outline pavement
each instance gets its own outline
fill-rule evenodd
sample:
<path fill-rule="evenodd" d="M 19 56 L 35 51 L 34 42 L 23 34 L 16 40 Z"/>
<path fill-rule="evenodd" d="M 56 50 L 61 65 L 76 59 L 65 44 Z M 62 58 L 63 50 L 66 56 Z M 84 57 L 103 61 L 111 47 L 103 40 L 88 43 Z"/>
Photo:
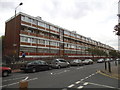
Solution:
<path fill-rule="evenodd" d="M 100 72 L 100 74 L 107 76 L 111 78 L 119 79 L 120 81 L 120 70 L 119 72 L 120 68 L 120 65 L 116 66 L 112 66 L 111 68 L 111 72 L 110 73 L 108 69 L 106 70 L 102 70 L 98 71 Z"/>
<path fill-rule="evenodd" d="M 11 71 L 13 72 L 11 73 L 23 72 L 19 69 L 15 69 Z"/>

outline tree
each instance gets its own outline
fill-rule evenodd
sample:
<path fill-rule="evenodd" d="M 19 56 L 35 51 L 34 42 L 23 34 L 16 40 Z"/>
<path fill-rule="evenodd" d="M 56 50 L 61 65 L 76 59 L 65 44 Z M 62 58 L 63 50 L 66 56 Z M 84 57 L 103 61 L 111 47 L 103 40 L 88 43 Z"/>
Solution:
<path fill-rule="evenodd" d="M 113 32 L 116 32 L 116 35 L 120 36 L 120 22 L 117 26 L 116 24 L 114 28 L 115 31 Z"/>
<path fill-rule="evenodd" d="M 114 58 L 120 58 L 120 52 L 115 50 L 110 50 L 109 53 L 110 56 Z"/>
<path fill-rule="evenodd" d="M 88 51 L 90 54 L 91 52 L 91 56 L 92 55 L 94 60 L 95 60 L 94 56 L 101 56 L 99 57 L 104 56 L 108 57 L 106 56 L 108 56 L 107 52 L 106 52 L 103 50 L 96 48 L 89 48 L 85 50 Z"/>

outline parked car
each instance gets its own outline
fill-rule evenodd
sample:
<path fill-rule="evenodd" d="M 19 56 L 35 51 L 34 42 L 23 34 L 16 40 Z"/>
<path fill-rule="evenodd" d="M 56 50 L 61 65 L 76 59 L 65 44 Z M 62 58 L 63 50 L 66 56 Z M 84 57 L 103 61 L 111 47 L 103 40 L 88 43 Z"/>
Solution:
<path fill-rule="evenodd" d="M 103 63 L 104 61 L 104 59 L 99 59 L 98 58 L 97 63 Z"/>
<path fill-rule="evenodd" d="M 63 59 L 55 59 L 51 61 L 51 67 L 54 68 L 58 68 L 59 69 L 63 67 L 69 67 L 70 65 L 71 64 L 67 61 Z"/>
<path fill-rule="evenodd" d="M 86 59 L 82 62 L 86 65 L 91 64 L 93 64 L 93 60 L 91 59 Z"/>
<path fill-rule="evenodd" d="M 73 59 L 75 60 L 70 61 L 70 65 L 73 66 L 79 66 L 83 65 L 83 64 L 82 60 L 77 59 Z"/>
<path fill-rule="evenodd" d="M 12 69 L 5 64 L 0 64 L 0 74 L 4 77 L 9 76 L 10 73 L 11 75 Z"/>
<path fill-rule="evenodd" d="M 105 62 L 109 62 L 110 60 L 111 59 L 107 58 L 106 57 Z"/>
<path fill-rule="evenodd" d="M 120 61 L 120 58 L 117 58 L 116 61 Z"/>
<path fill-rule="evenodd" d="M 21 68 L 20 69 L 26 72 L 33 72 L 33 73 L 37 71 L 46 70 L 52 69 L 51 68 L 51 67 L 47 62 L 40 60 L 33 60 L 35 61 L 31 61 L 24 64 L 26 65 L 21 66 Z"/>

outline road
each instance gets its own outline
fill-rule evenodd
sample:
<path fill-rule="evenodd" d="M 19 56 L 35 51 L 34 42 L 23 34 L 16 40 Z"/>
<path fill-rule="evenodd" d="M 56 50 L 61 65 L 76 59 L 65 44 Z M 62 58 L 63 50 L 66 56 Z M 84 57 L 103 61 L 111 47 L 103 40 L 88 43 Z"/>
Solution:
<path fill-rule="evenodd" d="M 19 81 L 25 79 L 23 78 L 29 77 L 28 80 L 28 88 L 52 88 L 56 90 L 57 89 L 62 90 L 66 90 L 70 89 L 72 90 L 74 87 L 74 89 L 95 88 L 101 88 L 99 89 L 107 88 L 108 90 L 112 90 L 118 88 L 118 80 L 99 74 L 99 72 L 97 72 L 97 70 L 104 69 L 104 63 L 94 63 L 96 64 L 80 66 L 65 68 L 58 69 L 54 69 L 46 71 L 42 71 L 34 73 L 23 73 L 25 72 L 14 73 L 8 77 L 4 77 L 2 81 L 3 85 L 1 87 L 5 89 L 6 88 L 18 88 L 19 86 Z"/>

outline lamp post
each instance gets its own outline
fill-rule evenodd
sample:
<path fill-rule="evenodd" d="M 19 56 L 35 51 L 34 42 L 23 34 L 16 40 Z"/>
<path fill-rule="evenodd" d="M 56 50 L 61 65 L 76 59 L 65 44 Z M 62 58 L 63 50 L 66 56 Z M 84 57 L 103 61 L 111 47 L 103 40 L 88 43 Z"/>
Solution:
<path fill-rule="evenodd" d="M 17 45 L 15 40 L 16 32 L 16 12 L 18 7 L 22 5 L 23 5 L 22 1 L 15 9 L 15 22 L 14 26 L 15 24 L 14 28 L 15 26 L 14 34 L 14 38 L 13 45 L 14 51 L 14 55 L 13 58 L 14 56 L 14 60 L 15 62 L 15 58 L 16 52 L 15 48 Z"/>
<path fill-rule="evenodd" d="M 22 5 L 23 5 L 22 1 L 15 9 L 15 19 L 16 17 L 16 12 L 18 7 Z"/>

